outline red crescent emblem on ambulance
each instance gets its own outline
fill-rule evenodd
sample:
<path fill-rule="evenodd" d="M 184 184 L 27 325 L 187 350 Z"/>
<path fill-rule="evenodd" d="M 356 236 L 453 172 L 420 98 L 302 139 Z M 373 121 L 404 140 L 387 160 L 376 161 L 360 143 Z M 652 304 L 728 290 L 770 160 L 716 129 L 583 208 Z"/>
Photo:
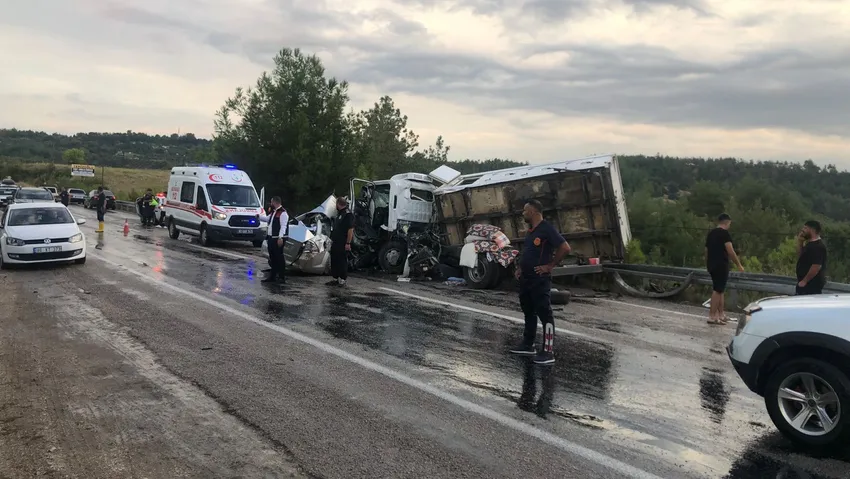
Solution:
<path fill-rule="evenodd" d="M 218 174 L 210 174 L 208 178 L 209 178 L 210 181 L 215 182 L 220 182 L 224 179 L 222 175 Z"/>

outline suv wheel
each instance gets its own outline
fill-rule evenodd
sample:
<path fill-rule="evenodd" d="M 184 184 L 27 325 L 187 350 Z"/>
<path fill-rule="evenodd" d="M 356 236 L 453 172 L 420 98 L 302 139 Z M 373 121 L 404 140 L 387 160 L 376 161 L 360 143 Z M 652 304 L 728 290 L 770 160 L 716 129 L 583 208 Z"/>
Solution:
<path fill-rule="evenodd" d="M 807 446 L 825 446 L 850 436 L 850 380 L 846 374 L 834 366 L 816 359 L 800 358 L 783 363 L 772 372 L 766 384 L 764 397 L 767 410 L 776 427 L 791 440 Z"/>

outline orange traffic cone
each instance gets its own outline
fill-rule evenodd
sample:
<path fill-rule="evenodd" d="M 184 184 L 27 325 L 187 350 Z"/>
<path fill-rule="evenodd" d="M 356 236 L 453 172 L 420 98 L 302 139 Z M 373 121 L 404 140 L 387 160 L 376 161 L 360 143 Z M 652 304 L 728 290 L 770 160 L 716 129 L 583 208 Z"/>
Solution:
<path fill-rule="evenodd" d="M 126 236 L 130 233 L 129 232 L 130 229 L 127 218 L 125 221 L 123 228 L 123 232 L 124 236 Z"/>

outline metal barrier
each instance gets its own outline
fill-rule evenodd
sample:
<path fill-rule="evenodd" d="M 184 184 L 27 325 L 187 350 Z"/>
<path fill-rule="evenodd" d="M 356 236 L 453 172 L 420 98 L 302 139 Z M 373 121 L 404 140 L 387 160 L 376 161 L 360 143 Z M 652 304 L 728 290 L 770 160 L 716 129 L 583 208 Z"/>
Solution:
<path fill-rule="evenodd" d="M 119 201 L 115 200 L 116 210 L 126 212 L 136 213 L 135 203 L 130 201 Z"/>
<path fill-rule="evenodd" d="M 644 278 L 703 285 L 712 285 L 711 279 L 707 271 L 701 269 L 652 265 L 616 264 L 607 264 L 602 267 L 604 271 L 613 274 L 616 278 L 622 276 L 635 276 Z M 731 290 L 736 290 L 788 295 L 794 294 L 797 282 L 796 278 L 784 276 L 759 273 L 737 272 L 730 272 L 727 288 Z M 850 293 L 850 284 L 829 282 L 825 286 L 823 292 L 836 294 L 845 293 Z"/>

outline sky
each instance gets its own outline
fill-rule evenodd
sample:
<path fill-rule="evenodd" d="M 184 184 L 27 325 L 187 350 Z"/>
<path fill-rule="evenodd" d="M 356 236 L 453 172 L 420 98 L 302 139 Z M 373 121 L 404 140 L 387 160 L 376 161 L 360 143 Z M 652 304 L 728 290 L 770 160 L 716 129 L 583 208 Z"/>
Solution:
<path fill-rule="evenodd" d="M 367 109 L 383 95 L 392 96 L 425 147 L 441 135 L 451 148 L 450 159 L 508 158 L 536 163 L 607 153 L 710 157 L 729 156 L 760 160 L 814 161 L 850 169 L 850 0 L 144 0 L 8 0 L 0 17 L 0 127 L 74 133 L 80 131 L 140 131 L 153 134 L 191 133 L 211 137 L 215 112 L 238 86 L 251 86 L 262 72 L 271 69 L 275 53 L 286 46 L 321 56 L 329 75 L 348 81 L 352 109 Z"/>

